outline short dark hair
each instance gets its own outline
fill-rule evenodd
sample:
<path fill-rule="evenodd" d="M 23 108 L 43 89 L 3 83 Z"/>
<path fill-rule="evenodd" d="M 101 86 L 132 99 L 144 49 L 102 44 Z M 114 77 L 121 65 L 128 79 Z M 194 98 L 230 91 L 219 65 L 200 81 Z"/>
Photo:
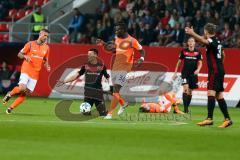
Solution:
<path fill-rule="evenodd" d="M 127 31 L 127 27 L 125 23 L 122 21 L 120 21 L 116 23 L 115 26 L 119 26 L 121 28 L 125 31 Z"/>
<path fill-rule="evenodd" d="M 87 51 L 93 51 L 97 56 L 98 54 L 98 50 L 96 48 L 92 48 Z"/>
<path fill-rule="evenodd" d="M 216 28 L 217 28 L 215 24 L 211 23 L 207 23 L 204 27 L 205 30 L 210 34 L 215 34 L 216 30 Z"/>
<path fill-rule="evenodd" d="M 40 30 L 45 32 L 47 33 L 51 33 L 50 32 L 49 30 L 44 28 L 45 29 Z"/>

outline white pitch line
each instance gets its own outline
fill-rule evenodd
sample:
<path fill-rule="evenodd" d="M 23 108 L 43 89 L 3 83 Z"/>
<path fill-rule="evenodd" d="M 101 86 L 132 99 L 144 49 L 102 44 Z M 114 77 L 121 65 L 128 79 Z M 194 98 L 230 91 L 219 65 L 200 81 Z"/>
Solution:
<path fill-rule="evenodd" d="M 53 120 L 47 121 L 33 121 L 17 120 L 0 120 L 0 123 L 5 122 L 11 122 L 28 123 L 49 123 L 64 124 L 68 124 L 72 123 L 77 124 L 107 124 L 105 125 L 110 124 L 114 124 L 119 125 L 117 124 L 124 125 L 128 124 L 135 125 L 139 124 L 142 125 L 148 124 L 155 125 L 185 125 L 189 123 L 181 122 L 177 122 L 165 123 L 161 122 L 157 123 L 156 121 L 156 123 L 150 122 L 141 122 L 143 123 L 139 122 L 104 122 L 88 121 L 51 121 Z"/>

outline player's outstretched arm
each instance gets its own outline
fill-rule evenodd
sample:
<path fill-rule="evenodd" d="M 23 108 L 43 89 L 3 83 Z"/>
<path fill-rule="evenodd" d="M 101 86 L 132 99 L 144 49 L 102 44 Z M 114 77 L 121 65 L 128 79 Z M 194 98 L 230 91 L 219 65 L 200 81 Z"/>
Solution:
<path fill-rule="evenodd" d="M 71 82 L 75 80 L 79 77 L 79 73 L 77 71 L 77 73 L 66 79 L 62 81 L 63 80 L 58 80 L 56 86 L 59 87 L 67 83 Z"/>
<path fill-rule="evenodd" d="M 107 43 L 105 42 L 101 39 L 97 39 L 96 42 L 97 45 L 99 45 L 103 46 Z"/>
<path fill-rule="evenodd" d="M 80 70 L 70 77 L 62 81 L 60 80 L 58 80 L 56 86 L 59 87 L 67 83 L 71 82 L 75 80 L 84 74 L 86 70 L 85 71 L 85 66 L 82 66 Z"/>
<path fill-rule="evenodd" d="M 136 64 L 136 67 L 138 67 L 144 62 L 145 56 L 145 50 L 141 49 L 140 51 L 139 49 L 139 52 L 141 56 L 138 60 Z"/>
<path fill-rule="evenodd" d="M 175 70 L 173 75 L 172 80 L 175 80 L 176 79 L 178 70 L 181 65 L 181 61 L 182 63 L 181 59 L 179 59 L 176 65 Z"/>
<path fill-rule="evenodd" d="M 20 59 L 24 59 L 28 62 L 31 62 L 31 58 L 27 55 L 26 56 L 23 52 L 19 52 L 18 55 L 18 56 Z"/>
<path fill-rule="evenodd" d="M 105 51 L 113 53 L 116 53 L 116 46 L 114 41 L 112 41 L 104 42 L 103 40 L 99 39 L 97 39 L 96 42 L 97 45 L 102 46 Z"/>
<path fill-rule="evenodd" d="M 208 40 L 194 32 L 193 28 L 191 27 L 192 28 L 186 27 L 185 28 L 185 33 L 193 37 L 198 41 L 201 43 L 206 44 L 204 45 L 208 45 L 209 44 Z"/>
<path fill-rule="evenodd" d="M 48 59 L 45 59 L 44 64 L 44 66 L 49 73 L 51 71 L 51 67 L 50 67 Z"/>

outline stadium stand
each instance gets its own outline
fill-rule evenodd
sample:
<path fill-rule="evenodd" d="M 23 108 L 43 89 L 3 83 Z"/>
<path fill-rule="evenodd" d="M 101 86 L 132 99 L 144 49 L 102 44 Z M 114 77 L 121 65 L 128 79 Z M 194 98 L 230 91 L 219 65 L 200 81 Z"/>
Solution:
<path fill-rule="evenodd" d="M 69 43 L 82 43 L 93 44 L 96 38 L 101 38 L 106 41 L 113 39 L 114 33 L 114 23 L 120 20 L 126 21 L 128 27 L 129 33 L 138 39 L 143 45 L 176 47 L 185 45 L 184 41 L 186 37 L 182 29 L 186 26 L 193 26 L 198 33 L 203 33 L 203 27 L 205 23 L 212 22 L 219 26 L 218 29 L 218 35 L 221 40 L 223 40 L 224 47 L 236 47 L 239 34 L 240 14 L 240 4 L 239 0 L 101 0 L 94 13 L 85 12 L 82 8 L 80 10 L 85 18 L 84 23 L 79 31 L 78 30 L 77 40 L 71 41 L 71 38 L 67 29 L 72 16 L 64 16 L 68 19 L 63 20 L 65 23 L 59 22 L 57 16 L 61 18 L 62 15 L 66 15 L 72 12 L 73 8 L 68 8 L 55 4 L 59 8 L 55 11 L 59 13 L 49 19 L 48 23 L 57 25 L 61 23 L 66 30 L 67 34 L 62 34 L 61 38 L 55 38 L 56 42 Z M 32 12 L 36 6 L 41 6 L 49 2 L 49 0 L 2 0 L 0 3 L 0 8 L 2 11 L 0 15 L 0 25 L 4 22 L 16 21 L 32 13 Z M 64 1 L 67 5 L 71 3 L 75 3 L 75 1 L 67 0 L 69 1 Z M 0 32 L 4 32 L 2 26 L 0 26 Z M 58 33 L 63 32 L 59 29 L 55 31 Z M 8 30 L 4 30 L 5 35 Z M 0 37 L 0 41 L 4 40 Z M 219 30 L 225 30 L 222 32 Z"/>
<path fill-rule="evenodd" d="M 136 37 L 143 45 L 162 46 L 174 47 L 175 46 L 184 46 L 184 42 L 185 36 L 183 30 L 185 26 L 189 25 L 193 26 L 196 31 L 201 34 L 203 33 L 203 26 L 208 22 L 216 23 L 214 24 L 218 25 L 218 35 L 220 39 L 224 41 L 224 47 L 231 47 L 235 46 L 237 36 L 239 32 L 230 32 L 227 30 L 233 30 L 235 25 L 239 25 L 240 21 L 239 16 L 239 0 L 204 0 L 200 1 L 186 0 L 187 1 L 179 0 L 119 0 L 121 1 L 113 0 L 102 0 L 94 15 L 85 15 L 87 19 L 85 22 L 85 32 L 81 32 L 79 37 L 78 43 L 84 43 L 88 42 L 92 43 L 94 38 L 101 38 L 107 41 L 112 40 L 114 33 L 114 24 L 116 21 L 123 20 L 128 24 L 129 33 Z M 225 30 L 221 34 L 220 30 Z M 177 43 L 176 40 L 176 35 L 177 37 Z"/>

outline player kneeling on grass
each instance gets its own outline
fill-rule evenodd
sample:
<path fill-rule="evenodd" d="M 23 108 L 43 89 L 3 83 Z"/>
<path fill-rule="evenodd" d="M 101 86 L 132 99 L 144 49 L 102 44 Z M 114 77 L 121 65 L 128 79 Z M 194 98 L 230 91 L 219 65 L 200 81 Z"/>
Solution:
<path fill-rule="evenodd" d="M 63 81 L 58 81 L 57 86 L 58 87 L 62 85 L 73 81 L 77 79 L 84 74 L 85 74 L 85 78 L 84 95 L 84 102 L 85 102 L 89 103 L 92 107 L 94 103 L 100 115 L 101 116 L 106 116 L 107 113 L 104 101 L 103 94 L 102 84 L 101 84 L 103 75 L 106 79 L 109 79 L 109 74 L 107 74 L 106 67 L 98 58 L 98 50 L 94 48 L 88 50 L 88 62 L 84 65 L 81 68 L 77 73 L 68 78 Z"/>
<path fill-rule="evenodd" d="M 49 51 L 49 47 L 46 43 L 49 35 L 49 31 L 46 29 L 42 29 L 39 34 L 39 38 L 35 41 L 31 41 L 25 44 L 24 48 L 17 54 L 20 59 L 24 59 L 21 69 L 21 73 L 20 78 L 18 85 L 3 98 L 3 104 L 6 104 L 12 96 L 19 94 L 19 96 L 10 106 L 6 111 L 7 115 L 11 113 L 13 109 L 20 105 L 25 99 L 27 95 L 33 92 L 38 80 L 40 71 L 43 63 L 45 67 L 50 73 L 50 67 L 48 63 Z"/>
<path fill-rule="evenodd" d="M 180 114 L 184 114 L 183 112 L 179 110 L 178 105 L 179 105 L 181 101 L 180 100 L 176 98 L 176 94 L 173 92 L 169 92 L 169 93 L 159 96 L 158 101 L 159 102 L 152 103 L 154 102 L 146 103 L 145 101 L 142 103 L 140 109 L 139 107 L 139 112 L 154 113 L 169 113 L 171 111 L 171 107 L 173 107 L 173 113 Z"/>

